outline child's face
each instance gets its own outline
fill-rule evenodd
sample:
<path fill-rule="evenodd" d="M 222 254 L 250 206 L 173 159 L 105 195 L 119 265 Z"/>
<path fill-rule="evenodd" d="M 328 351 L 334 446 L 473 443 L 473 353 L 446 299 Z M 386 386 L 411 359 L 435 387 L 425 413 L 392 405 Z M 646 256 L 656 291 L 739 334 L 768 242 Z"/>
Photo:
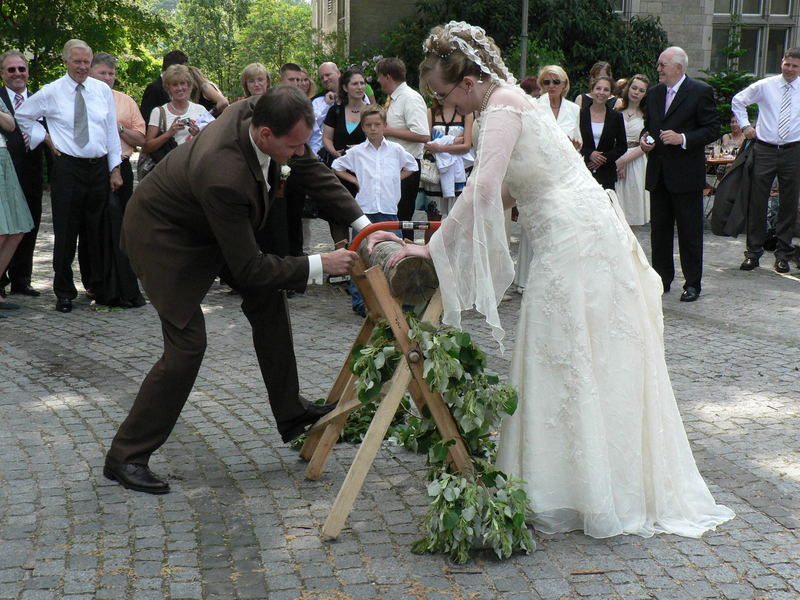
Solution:
<path fill-rule="evenodd" d="M 371 141 L 379 140 L 383 138 L 384 132 L 386 125 L 378 114 L 374 115 L 371 115 L 365 118 L 362 124 L 362 128 L 367 138 Z"/>

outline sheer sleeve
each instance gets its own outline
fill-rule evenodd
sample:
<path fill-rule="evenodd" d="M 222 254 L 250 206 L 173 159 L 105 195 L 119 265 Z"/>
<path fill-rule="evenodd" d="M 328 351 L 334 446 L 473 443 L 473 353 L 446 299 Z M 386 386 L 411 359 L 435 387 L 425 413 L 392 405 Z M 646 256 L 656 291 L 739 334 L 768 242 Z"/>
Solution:
<path fill-rule="evenodd" d="M 430 252 L 436 268 L 444 305 L 443 322 L 460 328 L 461 311 L 475 307 L 484 316 L 501 348 L 504 332 L 500 323 L 497 306 L 514 278 L 514 268 L 507 242 L 501 188 L 511 156 L 521 132 L 521 115 L 514 109 L 507 107 L 490 107 L 476 124 L 480 125 L 476 148 L 477 160 L 466 186 L 450 213 L 430 240 Z"/>

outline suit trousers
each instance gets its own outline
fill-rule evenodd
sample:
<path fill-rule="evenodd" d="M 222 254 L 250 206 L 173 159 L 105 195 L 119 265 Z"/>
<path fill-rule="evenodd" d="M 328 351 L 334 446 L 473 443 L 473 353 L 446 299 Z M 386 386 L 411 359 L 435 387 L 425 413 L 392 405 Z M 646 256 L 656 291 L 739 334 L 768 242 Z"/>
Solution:
<path fill-rule="evenodd" d="M 78 295 L 73 280 L 72 263 L 75 256 L 78 234 L 85 236 L 89 275 L 84 283 L 87 289 L 98 289 L 102 284 L 102 230 L 103 206 L 107 201 L 110 190 L 108 163 L 105 156 L 97 159 L 83 159 L 62 154 L 53 160 L 53 171 L 50 179 L 52 186 L 52 212 L 54 236 L 53 264 L 54 272 L 53 290 L 57 297 L 72 299 Z"/>
<path fill-rule="evenodd" d="M 18 168 L 17 173 L 20 185 L 24 195 L 34 223 L 34 228 L 23 236 L 8 266 L 7 272 L 0 277 L 0 287 L 5 287 L 9 282 L 13 290 L 20 290 L 30 285 L 32 279 L 33 259 L 38 232 L 41 221 L 42 209 L 42 172 L 26 175 Z"/>
<path fill-rule="evenodd" d="M 776 224 L 776 235 L 778 242 L 775 252 L 775 258 L 791 259 L 794 255 L 794 249 L 792 243 L 793 232 L 798 208 L 798 198 L 800 194 L 800 175 L 797 171 L 800 167 L 800 144 L 784 150 L 757 143 L 753 146 L 754 158 L 750 195 L 747 212 L 747 248 L 744 256 L 757 259 L 764 253 L 763 245 L 767 238 L 767 230 L 766 219 L 769 196 L 774 179 L 778 178 L 780 200 Z"/>
<path fill-rule="evenodd" d="M 401 221 L 408 221 L 412 220 L 416 207 L 416 200 L 420 185 L 421 171 L 420 173 L 421 164 L 420 160 L 416 160 L 418 170 L 401 181 L 401 198 L 398 204 L 397 211 L 397 218 Z M 413 240 L 413 231 L 407 234 L 412 237 L 408 238 Z"/>
<path fill-rule="evenodd" d="M 685 193 L 673 193 L 668 191 L 661 178 L 655 188 L 651 192 L 651 240 L 652 266 L 662 279 L 665 291 L 669 289 L 675 275 L 673 255 L 674 231 L 677 224 L 680 260 L 685 282 L 684 288 L 693 287 L 699 292 L 701 287 L 703 252 L 703 209 L 702 190 Z"/>
<path fill-rule="evenodd" d="M 180 328 L 161 317 L 164 346 L 163 354 L 151 369 L 143 382 L 127 417 L 120 426 L 107 455 L 119 461 L 146 464 L 153 452 L 166 442 L 176 423 L 194 385 L 207 345 L 205 321 L 199 305 L 185 328 Z M 299 396 L 299 386 L 288 311 L 284 293 L 268 288 L 239 289 L 242 295 L 242 310 L 251 324 L 255 350 L 260 368 L 269 396 L 269 400 L 279 431 L 289 421 L 303 414 L 308 404 Z"/>

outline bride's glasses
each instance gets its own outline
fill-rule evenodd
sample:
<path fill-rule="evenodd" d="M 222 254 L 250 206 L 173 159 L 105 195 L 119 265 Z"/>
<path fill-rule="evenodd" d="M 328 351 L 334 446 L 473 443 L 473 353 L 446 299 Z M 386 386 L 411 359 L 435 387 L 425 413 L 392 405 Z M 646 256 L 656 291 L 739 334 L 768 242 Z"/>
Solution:
<path fill-rule="evenodd" d="M 457 84 L 453 86 L 450 91 L 443 95 L 437 92 L 433 91 L 430 92 L 432 96 L 437 102 L 442 103 L 458 86 L 458 84 Z"/>

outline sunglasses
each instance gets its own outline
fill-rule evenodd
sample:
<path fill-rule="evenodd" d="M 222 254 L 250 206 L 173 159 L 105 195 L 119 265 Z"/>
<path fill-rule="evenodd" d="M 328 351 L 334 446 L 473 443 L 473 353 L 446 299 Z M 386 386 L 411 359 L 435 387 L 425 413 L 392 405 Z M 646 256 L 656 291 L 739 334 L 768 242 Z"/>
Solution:
<path fill-rule="evenodd" d="M 563 82 L 559 79 L 555 79 L 549 80 L 551 79 L 546 79 L 542 81 L 542 85 L 547 86 L 552 84 L 555 85 L 559 85 Z"/>
<path fill-rule="evenodd" d="M 6 69 L 8 73 L 13 73 L 17 72 L 24 73 L 27 71 L 27 67 L 23 66 L 16 67 L 12 66 L 13 67 L 9 67 Z"/>

